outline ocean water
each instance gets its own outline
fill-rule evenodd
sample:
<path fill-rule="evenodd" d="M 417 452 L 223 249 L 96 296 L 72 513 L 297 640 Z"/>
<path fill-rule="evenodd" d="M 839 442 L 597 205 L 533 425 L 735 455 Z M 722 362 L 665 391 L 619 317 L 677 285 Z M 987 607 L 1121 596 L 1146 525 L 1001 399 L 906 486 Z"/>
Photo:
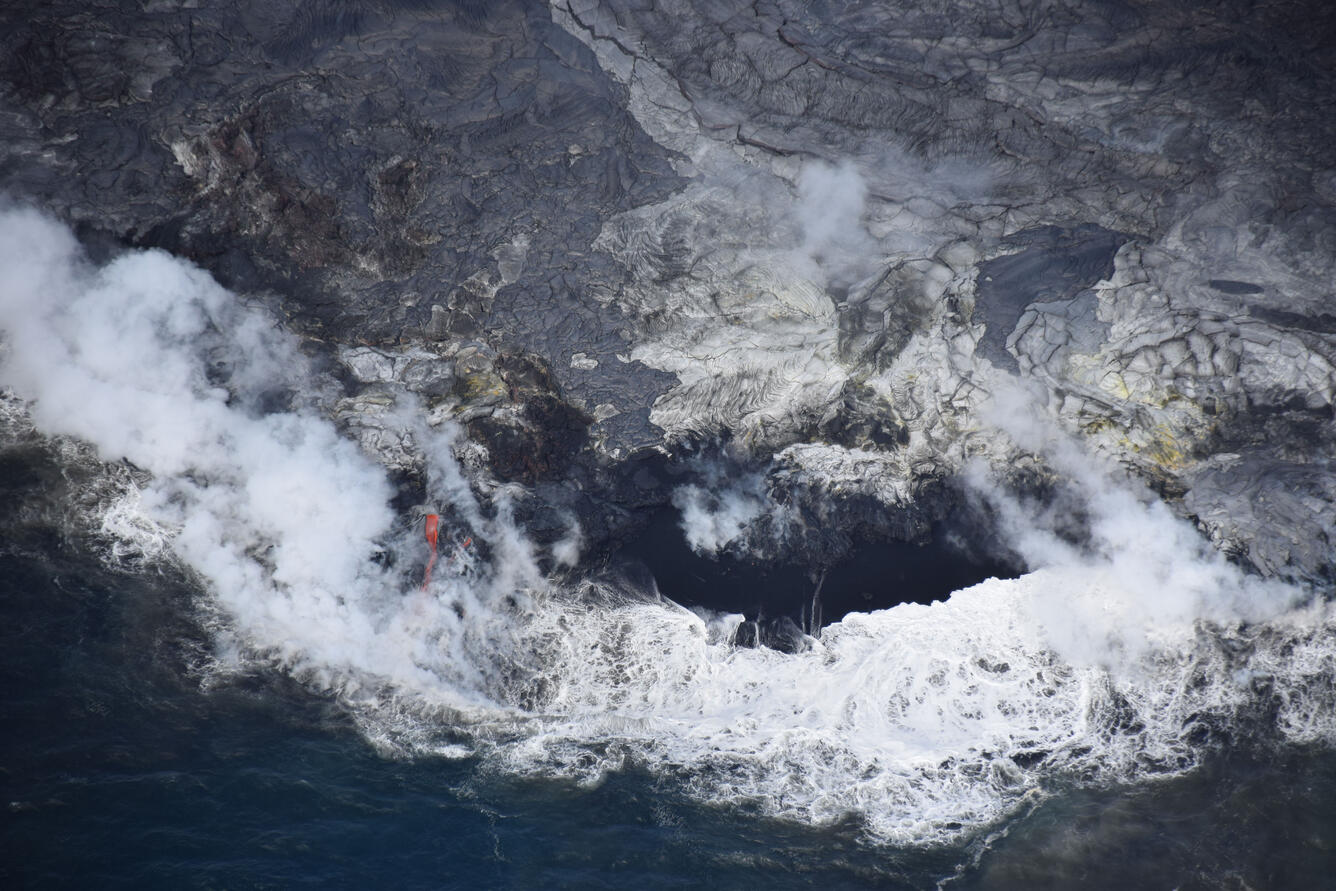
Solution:
<path fill-rule="evenodd" d="M 766 817 L 744 803 L 702 802 L 681 784 L 630 763 L 595 783 L 511 775 L 479 757 L 391 757 L 370 744 L 339 702 L 277 672 L 246 670 L 222 679 L 203 670 L 212 643 L 196 619 L 197 589 L 180 572 L 110 568 L 93 543 L 63 528 L 85 479 L 62 468 L 40 447 L 11 446 L 2 453 L 3 541 L 0 547 L 0 773 L 5 841 L 0 873 L 5 887 L 279 888 L 388 886 L 411 888 L 670 888 L 674 887 L 997 888 L 1328 888 L 1336 865 L 1336 759 L 1328 749 L 1278 743 L 1262 714 L 1227 729 L 1202 765 L 1184 775 L 1131 784 L 1056 784 L 1041 801 L 949 844 L 897 845 L 871 839 L 855 817 L 820 827 Z"/>
<path fill-rule="evenodd" d="M 4 613 L 0 651 L 4 703 L 3 780 L 7 848 L 2 870 L 7 887 L 330 887 L 386 884 L 396 887 L 748 887 L 762 879 L 795 888 L 821 877 L 844 884 L 875 886 L 907 870 L 922 877 L 953 869 L 954 851 L 886 852 L 860 844 L 853 826 L 814 830 L 703 805 L 633 768 L 591 788 L 561 781 L 516 779 L 491 771 L 474 759 L 387 758 L 373 750 L 336 704 L 276 675 L 244 676 L 205 686 L 190 665 L 207 643 L 190 624 L 183 580 L 112 573 L 72 549 L 56 530 L 42 529 L 8 545 L 0 566 Z"/>

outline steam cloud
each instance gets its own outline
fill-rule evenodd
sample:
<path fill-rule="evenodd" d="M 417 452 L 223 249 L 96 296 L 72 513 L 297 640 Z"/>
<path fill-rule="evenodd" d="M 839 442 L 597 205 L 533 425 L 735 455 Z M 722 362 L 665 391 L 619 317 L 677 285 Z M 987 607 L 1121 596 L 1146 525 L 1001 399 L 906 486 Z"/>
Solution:
<path fill-rule="evenodd" d="M 26 401 L 40 429 L 93 442 L 106 460 L 126 458 L 154 474 L 138 508 L 167 532 L 176 556 L 199 574 L 231 620 L 231 638 L 245 654 L 278 660 L 308 682 L 338 691 L 372 738 L 455 755 L 476 751 L 515 771 L 593 778 L 632 757 L 662 775 L 681 776 L 689 793 L 725 803 L 746 799 L 779 816 L 824 823 L 857 812 L 873 835 L 903 843 L 939 841 L 990 823 L 1040 791 L 1045 773 L 1119 781 L 1190 768 L 1200 754 L 1194 722 L 1236 720 L 1252 703 L 1252 679 L 1265 677 L 1276 702 L 1274 725 L 1288 738 L 1314 742 L 1334 739 L 1332 624 L 1322 608 L 1285 613 L 1297 592 L 1244 576 L 1208 549 L 1192 529 L 1126 486 L 1016 405 L 1000 405 L 995 422 L 1071 481 L 1077 512 L 1026 503 L 976 471 L 976 489 L 1004 519 L 1016 548 L 1037 570 L 1013 581 L 990 580 L 931 606 L 909 604 L 836 622 L 799 654 L 739 648 L 728 641 L 738 617 L 705 616 L 593 580 L 565 590 L 546 585 L 500 491 L 489 513 L 475 500 L 453 457 L 453 431 L 428 428 L 407 402 L 397 420 L 427 458 L 429 496 L 485 538 L 493 560 L 470 577 L 441 571 L 427 593 L 381 565 L 386 551 L 423 549 L 415 528 L 410 542 L 397 540 L 384 473 L 309 406 L 270 412 L 275 382 L 299 392 L 312 388 L 291 340 L 199 271 L 160 252 L 134 252 L 94 269 L 67 229 L 30 209 L 0 210 L 0 382 Z M 692 546 L 718 550 L 768 510 L 760 476 L 678 491 Z M 1061 533 L 1074 515 L 1089 528 L 1088 543 L 1075 544 Z M 574 530 L 556 556 L 575 560 L 579 534 Z"/>
<path fill-rule="evenodd" d="M 1036 396 L 1023 388 L 1003 384 L 984 413 L 984 421 L 1012 438 L 1020 448 L 1042 457 L 1061 482 L 1052 503 L 1042 504 L 1004 489 L 980 461 L 967 467 L 966 480 L 978 497 L 996 510 L 1004 536 L 1032 570 L 1043 569 L 1056 578 L 1036 604 L 1035 625 L 1047 631 L 1049 644 L 1069 662 L 1095 660 L 1112 667 L 1169 641 L 1179 645 L 1199 621 L 1223 623 L 1271 620 L 1305 599 L 1307 593 L 1286 584 L 1248 575 L 1217 552 L 1192 525 L 1179 518 L 1149 492 L 1087 452 L 1043 414 Z"/>
<path fill-rule="evenodd" d="M 680 513 L 680 526 L 688 544 L 694 551 L 712 556 L 745 534 L 754 522 L 766 514 L 777 515 L 782 509 L 768 497 L 763 474 L 751 473 L 730 480 L 727 468 L 721 464 L 707 462 L 702 465 L 705 484 L 686 484 L 674 490 L 671 500 Z"/>
<path fill-rule="evenodd" d="M 798 182 L 799 195 L 798 214 L 802 226 L 805 250 L 814 255 L 835 249 L 843 249 L 850 241 L 861 242 L 871 241 L 860 223 L 867 195 L 867 186 L 858 170 L 851 162 L 846 161 L 838 165 L 829 165 L 822 162 L 813 162 L 804 167 Z"/>
<path fill-rule="evenodd" d="M 95 444 L 104 461 L 126 459 L 154 475 L 138 507 L 168 531 L 176 557 L 206 580 L 246 641 L 327 684 L 350 672 L 430 686 L 436 680 L 402 643 L 403 629 L 394 625 L 403 584 L 373 559 L 391 545 L 390 487 L 383 471 L 309 408 L 266 414 L 260 408 L 277 382 L 303 386 L 303 363 L 291 338 L 277 330 L 263 313 L 245 308 L 203 272 L 156 250 L 127 253 L 98 270 L 87 261 L 69 230 L 30 208 L 0 212 L 0 328 L 5 332 L 0 382 L 27 401 L 33 422 L 46 433 L 71 435 Z M 421 430 L 423 445 L 435 452 L 433 490 L 482 523 L 452 460 L 441 460 L 449 436 Z"/>
<path fill-rule="evenodd" d="M 812 280 L 821 281 L 828 277 L 856 277 L 868 268 L 869 258 L 877 254 L 876 245 L 863 225 L 862 219 L 868 194 L 867 184 L 852 161 L 834 165 L 813 161 L 804 166 L 798 179 L 798 197 L 792 211 L 802 234 L 801 257 Z"/>

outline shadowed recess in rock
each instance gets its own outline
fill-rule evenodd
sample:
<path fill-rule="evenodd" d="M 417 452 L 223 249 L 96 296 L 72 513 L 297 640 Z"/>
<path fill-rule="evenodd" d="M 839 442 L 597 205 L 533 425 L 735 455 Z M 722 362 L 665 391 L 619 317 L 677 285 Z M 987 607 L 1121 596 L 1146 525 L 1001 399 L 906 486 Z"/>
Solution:
<path fill-rule="evenodd" d="M 642 534 L 625 545 L 613 558 L 632 573 L 649 571 L 660 594 L 686 606 L 743 614 L 750 621 L 760 622 L 759 627 L 740 629 L 738 643 L 762 642 L 782 649 L 793 644 L 799 630 L 810 633 L 851 613 L 889 608 L 902 603 L 928 604 L 948 598 L 952 592 L 991 578 L 1016 578 L 1020 571 L 1004 562 L 972 555 L 963 544 L 960 529 L 938 523 L 928 543 L 864 539 L 856 541 L 850 553 L 827 567 L 804 561 L 797 554 L 792 562 L 771 562 L 724 554 L 712 558 L 693 551 L 683 536 L 676 510 L 668 506 L 658 511 Z"/>

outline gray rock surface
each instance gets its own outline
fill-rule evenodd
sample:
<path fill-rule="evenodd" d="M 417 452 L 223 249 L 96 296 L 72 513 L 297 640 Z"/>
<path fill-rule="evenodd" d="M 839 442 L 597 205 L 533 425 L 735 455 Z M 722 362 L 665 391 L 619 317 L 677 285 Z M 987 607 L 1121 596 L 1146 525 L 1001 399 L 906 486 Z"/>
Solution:
<path fill-rule="evenodd" d="M 1145 2 L 808 3 L 797 0 L 580 0 L 367 4 L 338 2 L 79 4 L 59 0 L 8 4 L 0 20 L 0 189 L 50 208 L 79 227 L 91 245 L 159 246 L 204 265 L 230 287 L 269 303 L 339 371 L 345 386 L 329 410 L 370 450 L 410 475 L 416 458 L 391 408 L 411 395 L 429 421 L 458 420 L 487 455 L 477 474 L 524 485 L 532 524 L 557 530 L 556 515 L 578 515 L 590 543 L 613 541 L 643 506 L 667 502 L 671 480 L 645 472 L 647 457 L 717 437 L 765 472 L 772 495 L 904 537 L 920 536 L 950 492 L 940 484 L 976 455 L 1006 467 L 1017 450 L 980 420 L 994 393 L 1019 379 L 1038 385 L 1058 423 L 1147 479 L 1226 548 L 1262 572 L 1329 584 L 1336 575 L 1336 419 L 1336 13 L 1327 4 L 1229 1 L 1207 7 Z"/>
<path fill-rule="evenodd" d="M 139 246 L 158 246 L 202 264 L 232 288 L 268 292 L 299 332 L 334 343 L 427 344 L 483 338 L 514 352 L 536 353 L 561 372 L 574 399 L 616 401 L 623 409 L 603 434 L 614 442 L 652 442 L 644 410 L 666 378 L 634 363 L 616 363 L 619 324 L 587 296 L 602 272 L 587 256 L 603 217 L 668 194 L 678 184 L 665 151 L 650 142 L 624 109 L 624 90 L 601 73 L 588 50 L 552 23 L 546 9 L 518 2 L 377 5 L 335 2 L 125 6 L 34 2 L 9 4 L 3 13 L 4 102 L 0 122 L 2 186 L 12 195 L 37 201 L 79 225 Z M 596 378 L 568 365 L 576 350 L 609 359 Z"/>

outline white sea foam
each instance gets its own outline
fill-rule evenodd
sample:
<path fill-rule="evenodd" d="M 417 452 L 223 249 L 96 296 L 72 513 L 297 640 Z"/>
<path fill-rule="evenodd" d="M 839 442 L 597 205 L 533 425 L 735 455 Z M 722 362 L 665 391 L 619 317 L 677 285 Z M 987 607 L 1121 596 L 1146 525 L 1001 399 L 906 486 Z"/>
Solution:
<path fill-rule="evenodd" d="M 425 557 L 419 533 L 395 537 L 384 473 L 310 410 L 260 414 L 258 392 L 275 376 L 300 381 L 290 343 L 199 271 L 159 253 L 130 253 L 98 271 L 85 262 L 67 230 L 30 210 L 0 213 L 0 324 L 6 343 L 0 382 L 20 394 L 41 430 L 87 438 L 106 460 L 126 458 L 153 474 L 151 482 L 103 516 L 107 534 L 143 540 L 146 556 L 165 536 L 176 559 L 200 576 L 205 597 L 227 618 L 218 640 L 219 660 L 276 665 L 341 696 L 371 740 L 392 751 L 481 756 L 518 773 L 547 773 L 592 782 L 631 759 L 707 800 L 816 823 L 858 815 L 876 838 L 919 844 L 945 840 L 993 822 L 1038 794 L 1055 777 L 1088 782 L 1129 781 L 1191 769 L 1221 727 L 1237 727 L 1254 712 L 1274 714 L 1278 740 L 1332 742 L 1336 625 L 1325 606 L 1298 606 L 1297 591 L 1248 579 L 1210 552 L 1192 530 L 1063 443 L 1044 441 L 1041 425 L 1007 431 L 1047 457 L 1085 502 L 1091 544 L 1078 548 L 1059 535 L 1063 519 L 1005 493 L 979 472 L 975 484 L 1015 532 L 1014 546 L 1036 568 L 1019 580 L 983 582 L 942 602 L 846 616 L 795 655 L 731 644 L 740 617 L 697 613 L 611 580 L 555 589 L 539 576 L 531 546 L 509 518 L 503 491 L 489 510 L 477 503 L 453 458 L 451 432 L 419 426 L 412 434 L 429 461 L 429 497 L 460 516 L 493 556 L 485 567 L 472 551 L 454 553 L 426 592 L 374 559 L 385 550 Z"/>
<path fill-rule="evenodd" d="M 497 756 L 517 770 L 581 776 L 590 781 L 630 760 L 670 773 L 703 798 L 726 803 L 749 803 L 765 813 L 819 823 L 858 813 L 875 836 L 904 844 L 944 841 L 1000 818 L 1057 776 L 1084 781 L 1128 781 L 1180 772 L 1196 764 L 1217 725 L 1236 721 L 1259 702 L 1254 681 L 1259 673 L 1284 690 L 1286 732 L 1297 738 L 1331 740 L 1332 722 L 1327 686 L 1333 678 L 1332 647 L 1316 630 L 1333 628 L 1326 611 L 1291 616 L 1264 631 L 1244 626 L 1194 625 L 1112 669 L 1086 660 L 1074 665 L 1053 652 L 1046 625 L 1061 598 L 1110 602 L 1128 593 L 1108 578 L 1093 580 L 1080 572 L 1050 568 L 1014 580 L 985 582 L 930 606 L 907 604 L 870 614 L 852 614 L 825 629 L 809 650 L 796 654 L 732 647 L 698 614 L 660 602 L 547 610 L 536 617 L 525 635 L 542 668 L 528 689 L 535 719 L 524 741 L 502 747 Z M 1277 655 L 1299 635 L 1315 652 L 1296 661 Z"/>

